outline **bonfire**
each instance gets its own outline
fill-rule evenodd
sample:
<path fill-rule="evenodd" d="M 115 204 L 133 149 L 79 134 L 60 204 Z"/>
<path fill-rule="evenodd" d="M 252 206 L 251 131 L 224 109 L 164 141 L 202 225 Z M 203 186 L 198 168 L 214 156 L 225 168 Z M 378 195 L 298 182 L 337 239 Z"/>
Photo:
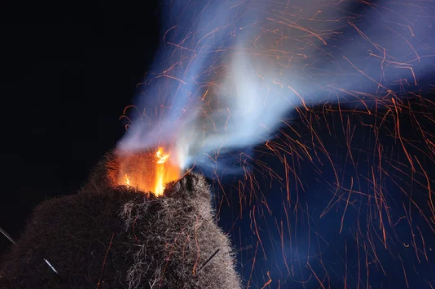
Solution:
<path fill-rule="evenodd" d="M 163 185 L 154 181 L 158 179 L 166 180 L 166 173 L 172 170 L 164 165 L 163 151 L 152 153 L 132 154 L 110 154 L 99 164 L 87 183 L 78 194 L 45 201 L 37 207 L 22 236 L 10 253 L 5 257 L 1 266 L 0 288 L 216 288 L 240 288 L 240 280 L 234 268 L 235 264 L 234 257 L 228 238 L 217 225 L 210 202 L 211 198 L 209 186 L 202 175 L 187 172 L 183 177 Z M 158 190 L 162 189 L 161 195 L 141 189 L 148 186 Z M 146 186 L 146 180 L 155 180 Z M 143 166 L 149 170 L 138 169 Z"/>

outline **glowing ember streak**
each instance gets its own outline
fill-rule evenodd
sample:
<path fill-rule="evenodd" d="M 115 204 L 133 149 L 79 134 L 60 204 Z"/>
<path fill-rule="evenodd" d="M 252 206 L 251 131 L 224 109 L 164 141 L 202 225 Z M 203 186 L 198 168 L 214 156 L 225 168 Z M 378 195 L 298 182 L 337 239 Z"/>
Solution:
<path fill-rule="evenodd" d="M 126 186 L 130 186 L 130 181 L 128 176 L 126 173 L 125 178 L 125 184 Z"/>

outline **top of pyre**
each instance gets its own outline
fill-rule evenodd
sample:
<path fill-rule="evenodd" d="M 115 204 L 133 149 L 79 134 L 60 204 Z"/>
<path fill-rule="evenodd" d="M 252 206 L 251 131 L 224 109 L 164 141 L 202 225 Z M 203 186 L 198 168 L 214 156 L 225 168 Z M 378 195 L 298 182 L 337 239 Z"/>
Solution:
<path fill-rule="evenodd" d="M 162 196 L 167 183 L 175 181 L 179 179 L 181 174 L 181 170 L 177 165 L 173 164 L 169 158 L 170 154 L 162 146 L 154 150 L 134 151 L 115 150 L 106 155 L 104 159 L 97 167 L 94 171 L 87 186 L 101 187 L 103 186 L 110 187 L 125 186 L 143 193 L 152 193 L 156 196 Z"/>
<path fill-rule="evenodd" d="M 98 289 L 119 288 L 156 288 L 167 289 L 171 288 L 230 289 L 241 288 L 240 279 L 234 268 L 235 262 L 228 237 L 217 225 L 211 208 L 209 187 L 202 175 L 188 173 L 177 181 L 170 183 L 165 190 L 163 197 L 139 194 L 129 186 L 108 186 L 107 182 L 95 183 L 98 179 L 93 179 L 93 187 L 85 187 L 80 194 L 71 195 L 46 201 L 37 208 L 25 232 L 9 255 L 5 256 L 4 263 L 0 264 L 0 288 L 47 288 L 76 289 L 93 287 Z M 54 274 L 43 261 L 45 257 L 54 266 L 59 274 Z M 113 161 L 113 153 L 107 157 Z"/>

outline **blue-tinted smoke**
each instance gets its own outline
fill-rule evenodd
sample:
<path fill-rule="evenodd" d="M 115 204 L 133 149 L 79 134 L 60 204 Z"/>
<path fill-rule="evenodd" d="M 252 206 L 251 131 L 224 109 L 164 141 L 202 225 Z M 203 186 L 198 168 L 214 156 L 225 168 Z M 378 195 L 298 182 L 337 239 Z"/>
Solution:
<path fill-rule="evenodd" d="M 141 150 L 163 145 L 171 151 L 171 160 L 183 169 L 195 163 L 205 169 L 212 167 L 216 169 L 218 157 L 239 149 L 248 149 L 273 137 L 276 130 L 280 127 L 282 118 L 286 117 L 296 109 L 352 96 L 358 98 L 369 94 L 397 96 L 397 88 L 418 89 L 420 76 L 433 69 L 435 49 L 433 26 L 434 4 L 430 2 L 394 2 L 380 1 L 371 3 L 352 1 L 306 0 L 292 1 L 283 0 L 211 1 L 180 1 L 169 1 L 164 5 L 162 45 L 152 70 L 148 75 L 144 94 L 139 96 L 137 106 L 144 109 L 141 115 L 133 119 L 132 127 L 119 144 L 119 148 L 129 150 Z M 220 169 L 228 168 L 231 162 L 219 162 Z"/>

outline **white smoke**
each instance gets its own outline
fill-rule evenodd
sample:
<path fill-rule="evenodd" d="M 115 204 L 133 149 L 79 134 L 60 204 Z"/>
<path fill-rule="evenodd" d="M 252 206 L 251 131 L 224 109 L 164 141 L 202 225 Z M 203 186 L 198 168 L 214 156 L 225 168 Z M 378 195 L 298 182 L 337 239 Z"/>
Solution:
<path fill-rule="evenodd" d="M 302 1 L 266 0 L 260 1 L 250 0 L 241 2 L 217 0 L 201 2 L 182 0 L 169 5 L 167 29 L 164 37 L 165 45 L 156 64 L 155 73 L 150 75 L 148 87 L 140 102 L 147 110 L 146 114 L 132 120 L 131 128 L 118 146 L 125 150 L 146 149 L 163 144 L 172 152 L 171 159 L 184 169 L 194 163 L 204 166 L 216 163 L 219 155 L 232 150 L 252 147 L 271 138 L 279 127 L 282 119 L 298 107 L 335 100 L 350 91 L 364 93 L 390 94 L 397 82 L 403 80 L 414 86 L 417 78 L 433 64 L 434 47 L 432 25 L 433 1 L 411 5 L 381 1 L 369 5 L 365 3 L 318 0 Z"/>

